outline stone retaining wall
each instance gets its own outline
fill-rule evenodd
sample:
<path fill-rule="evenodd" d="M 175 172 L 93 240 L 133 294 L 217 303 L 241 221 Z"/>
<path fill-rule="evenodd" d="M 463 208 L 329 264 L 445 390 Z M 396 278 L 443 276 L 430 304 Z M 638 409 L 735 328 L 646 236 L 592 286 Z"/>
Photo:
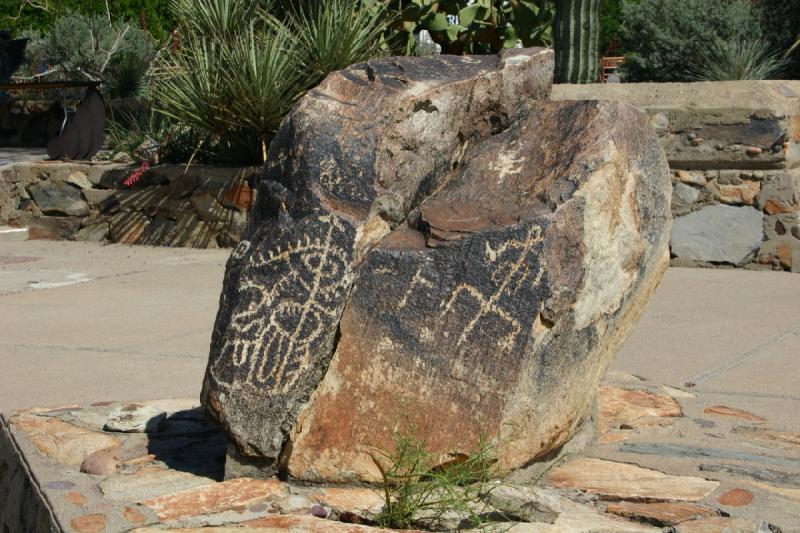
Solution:
<path fill-rule="evenodd" d="M 623 101 L 639 106 L 647 111 L 662 143 L 673 172 L 673 210 L 674 222 L 671 242 L 672 264 L 696 266 L 735 266 L 747 268 L 800 271 L 800 117 L 800 81 L 775 81 L 583 85 L 560 85 L 553 88 L 552 99 L 594 99 Z"/>
<path fill-rule="evenodd" d="M 253 167 L 162 166 L 147 170 L 136 185 L 130 188 L 121 183 L 136 169 L 128 165 L 108 163 L 72 163 L 40 161 L 10 164 L 0 168 L 0 225 L 28 227 L 31 239 L 55 239 L 206 248 L 234 246 L 245 225 L 252 198 L 249 181 L 259 170 Z"/>

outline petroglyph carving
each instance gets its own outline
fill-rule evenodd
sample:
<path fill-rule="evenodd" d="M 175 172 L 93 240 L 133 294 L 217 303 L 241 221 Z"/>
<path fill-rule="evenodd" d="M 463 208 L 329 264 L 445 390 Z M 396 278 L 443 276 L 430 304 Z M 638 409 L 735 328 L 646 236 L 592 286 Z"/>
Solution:
<path fill-rule="evenodd" d="M 349 252 L 338 245 L 336 235 L 347 231 L 341 220 L 333 216 L 326 216 L 319 219 L 325 230 L 317 237 L 306 235 L 291 243 L 278 243 L 277 247 L 252 253 L 241 278 L 237 296 L 238 305 L 230 320 L 230 326 L 237 334 L 228 336 L 221 349 L 223 357 L 233 362 L 242 385 L 257 387 L 267 386 L 276 387 L 285 392 L 291 390 L 303 369 L 310 361 L 310 350 L 327 339 L 326 326 L 337 321 L 340 310 L 336 303 L 351 284 L 352 276 L 349 265 Z M 242 241 L 233 254 L 241 259 L 253 246 L 247 241 Z M 264 286 L 260 282 L 266 272 L 278 273 L 272 286 Z"/>
<path fill-rule="evenodd" d="M 531 266 L 537 264 L 536 257 L 542 241 L 541 228 L 533 225 L 524 240 L 509 240 L 503 243 L 492 254 L 497 258 L 491 276 L 495 288 L 489 295 L 485 294 L 470 284 L 464 283 L 457 286 L 447 301 L 442 303 L 442 317 L 449 312 L 460 299 L 469 298 L 474 299 L 478 305 L 478 311 L 470 320 L 459 336 L 456 346 L 464 344 L 477 325 L 489 315 L 494 315 L 509 325 L 511 333 L 500 340 L 499 348 L 505 351 L 511 350 L 515 345 L 522 330 L 520 323 L 501 303 L 504 296 L 511 297 L 518 288 L 528 281 L 531 275 Z M 538 268 L 532 281 L 534 287 L 539 286 L 543 270 Z M 486 248 L 491 249 L 487 241 Z"/>

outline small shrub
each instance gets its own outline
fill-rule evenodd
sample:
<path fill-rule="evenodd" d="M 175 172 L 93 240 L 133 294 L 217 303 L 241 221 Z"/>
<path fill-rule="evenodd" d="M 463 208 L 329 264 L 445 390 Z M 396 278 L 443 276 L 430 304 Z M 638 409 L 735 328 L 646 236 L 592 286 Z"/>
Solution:
<path fill-rule="evenodd" d="M 794 43 L 800 43 L 800 0 L 759 0 L 764 37 L 775 51 L 786 51 L 786 57 L 789 62 L 785 71 L 785 76 L 794 79 L 800 78 L 800 47 Z"/>
<path fill-rule="evenodd" d="M 761 34 L 758 13 L 746 0 L 642 0 L 638 3 L 628 2 L 623 5 L 622 14 L 623 18 L 622 29 L 624 49 L 636 51 L 627 55 L 622 73 L 626 81 L 686 81 L 694 78 L 696 68 L 703 60 L 703 52 L 716 43 L 760 40 Z"/>
<path fill-rule="evenodd" d="M 435 529 L 452 528 L 451 520 L 458 516 L 471 527 L 481 527 L 487 524 L 484 512 L 489 510 L 489 506 L 480 502 L 480 495 L 487 491 L 488 483 L 495 476 L 496 452 L 487 439 L 482 438 L 474 450 L 466 454 L 457 454 L 448 462 L 436 466 L 436 457 L 428 451 L 425 444 L 413 430 L 395 435 L 395 451 L 383 453 L 372 459 L 382 474 L 385 505 L 376 522 L 383 527 L 404 528 L 419 526 Z"/>
<path fill-rule="evenodd" d="M 102 79 L 107 71 L 112 72 L 120 67 L 122 62 L 134 59 L 141 62 L 148 62 L 153 50 L 152 41 L 146 33 L 132 25 L 124 23 L 113 24 L 104 16 L 67 15 L 56 21 L 51 32 L 45 39 L 44 51 L 50 64 L 59 66 L 63 71 L 72 75 L 80 75 L 93 79 Z"/>
<path fill-rule="evenodd" d="M 697 68 L 696 80 L 705 81 L 760 80 L 772 79 L 781 73 L 788 63 L 787 59 L 776 53 L 771 51 L 768 43 L 761 41 L 740 41 L 732 42 L 714 43 L 708 50 L 703 52 L 701 62 Z"/>

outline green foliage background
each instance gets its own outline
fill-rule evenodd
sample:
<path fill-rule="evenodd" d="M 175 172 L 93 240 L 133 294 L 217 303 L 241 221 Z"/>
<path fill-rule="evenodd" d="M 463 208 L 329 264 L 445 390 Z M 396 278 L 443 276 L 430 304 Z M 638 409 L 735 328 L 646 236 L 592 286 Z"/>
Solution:
<path fill-rule="evenodd" d="M 715 43 L 751 41 L 760 40 L 762 33 L 758 9 L 745 0 L 642 0 L 637 3 L 624 1 L 622 7 L 623 24 L 621 29 L 623 44 L 629 52 L 622 70 L 626 80 L 663 82 L 692 80 L 693 76 L 692 67 L 703 63 L 703 52 Z"/>
<path fill-rule="evenodd" d="M 102 0 L 47 0 L 47 11 L 23 4 L 22 0 L 0 0 L 0 28 L 10 28 L 16 34 L 24 30 L 31 29 L 49 32 L 56 20 L 66 15 L 77 13 L 89 15 L 106 15 L 106 2 Z M 174 20 L 170 12 L 168 0 L 107 0 L 113 21 L 129 21 L 140 27 L 140 14 L 143 13 L 147 29 L 155 39 L 160 40 L 166 37 L 174 26 Z M 42 4 L 44 0 L 37 0 Z"/>

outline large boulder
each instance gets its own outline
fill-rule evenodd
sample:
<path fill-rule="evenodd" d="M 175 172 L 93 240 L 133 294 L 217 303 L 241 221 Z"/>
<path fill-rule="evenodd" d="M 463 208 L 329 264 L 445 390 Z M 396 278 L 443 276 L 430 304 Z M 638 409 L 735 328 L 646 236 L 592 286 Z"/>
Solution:
<path fill-rule="evenodd" d="M 565 444 L 591 416 L 596 389 L 616 348 L 636 322 L 668 262 L 670 180 L 666 161 L 644 112 L 613 102 L 548 102 L 553 57 L 551 51 L 531 49 L 495 56 L 386 59 L 336 72 L 301 101 L 285 121 L 271 148 L 251 226 L 229 261 L 202 394 L 203 404 L 232 437 L 231 462 L 310 481 L 378 481 L 374 451 L 393 448 L 395 430 L 411 427 L 444 462 L 454 453 L 467 453 L 486 435 L 496 441 L 501 467 L 511 469 L 540 458 Z"/>

